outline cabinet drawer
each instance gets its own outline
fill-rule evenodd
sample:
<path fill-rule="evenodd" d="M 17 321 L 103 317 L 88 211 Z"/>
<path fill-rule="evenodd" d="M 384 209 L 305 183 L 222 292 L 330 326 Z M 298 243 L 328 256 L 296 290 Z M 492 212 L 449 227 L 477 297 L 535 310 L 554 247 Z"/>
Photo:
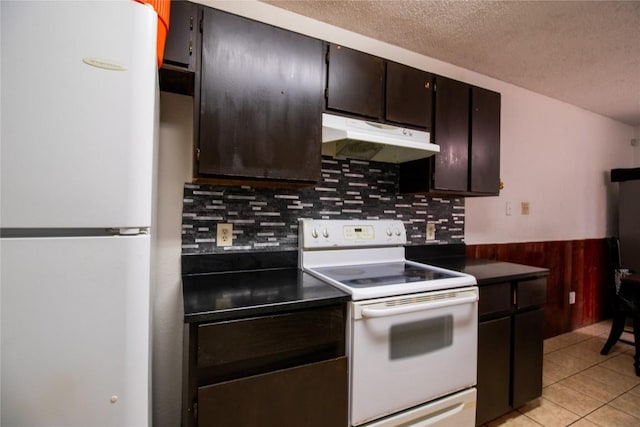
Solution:
<path fill-rule="evenodd" d="M 485 286 L 480 286 L 479 291 L 480 295 L 478 312 L 480 316 L 510 311 L 511 305 L 511 283 L 499 283 Z"/>
<path fill-rule="evenodd" d="M 345 326 L 343 305 L 260 317 L 243 319 L 200 325 L 197 332 L 197 367 L 205 381 L 218 381 L 245 376 L 300 364 L 344 355 L 344 342 Z"/>
<path fill-rule="evenodd" d="M 516 294 L 517 298 L 516 303 L 517 309 L 521 309 L 529 307 L 545 305 L 546 301 L 546 293 L 547 283 L 546 278 L 539 278 L 539 279 L 523 281 L 516 284 Z"/>
<path fill-rule="evenodd" d="M 346 356 L 335 359 L 311 364 L 208 386 L 198 388 L 199 411 L 198 422 L 199 427 L 210 426 L 241 427 L 251 426 L 256 427 L 309 427 L 346 426 L 348 394 L 347 363 Z"/>

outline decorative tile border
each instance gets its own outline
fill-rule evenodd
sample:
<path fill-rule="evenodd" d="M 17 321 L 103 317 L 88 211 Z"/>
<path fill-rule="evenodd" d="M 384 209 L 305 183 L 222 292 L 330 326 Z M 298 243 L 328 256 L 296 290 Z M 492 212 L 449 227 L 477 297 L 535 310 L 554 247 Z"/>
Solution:
<path fill-rule="evenodd" d="M 274 189 L 243 186 L 217 186 L 185 184 L 184 189 L 182 232 L 182 254 L 219 253 L 233 251 L 277 251 L 297 249 L 298 218 L 345 219 L 401 219 L 406 227 L 409 245 L 464 243 L 464 198 L 434 198 L 421 195 L 397 195 L 398 181 L 398 166 L 392 164 L 323 157 L 321 180 L 316 186 L 302 189 Z M 216 223 L 233 223 L 233 247 L 216 247 Z M 426 223 L 436 223 L 436 241 L 426 241 Z"/>

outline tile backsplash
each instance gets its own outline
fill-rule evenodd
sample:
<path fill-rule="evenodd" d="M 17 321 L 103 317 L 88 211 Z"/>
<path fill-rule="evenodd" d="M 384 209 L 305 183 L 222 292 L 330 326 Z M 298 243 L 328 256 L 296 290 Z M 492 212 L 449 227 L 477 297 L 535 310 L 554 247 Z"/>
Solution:
<path fill-rule="evenodd" d="M 341 219 L 401 219 L 405 224 L 409 245 L 464 243 L 464 198 L 439 198 L 420 195 L 398 195 L 398 166 L 392 164 L 323 157 L 321 181 L 317 185 L 301 189 L 277 189 L 242 186 L 216 186 L 196 184 L 185 184 L 184 192 L 182 228 L 182 254 L 227 253 L 231 251 L 272 251 L 295 250 L 298 244 L 298 218 Z M 216 246 L 216 227 L 218 223 L 233 223 L 233 246 L 221 247 Z M 436 240 L 426 241 L 426 223 L 436 223 Z"/>

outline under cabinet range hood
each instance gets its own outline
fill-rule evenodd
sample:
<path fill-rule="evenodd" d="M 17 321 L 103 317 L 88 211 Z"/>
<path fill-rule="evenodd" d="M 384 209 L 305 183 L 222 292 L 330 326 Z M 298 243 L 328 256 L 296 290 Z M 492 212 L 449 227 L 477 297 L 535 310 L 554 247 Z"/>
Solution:
<path fill-rule="evenodd" d="M 322 146 L 322 155 L 338 156 L 364 160 L 392 163 L 401 163 L 429 157 L 441 151 L 438 145 L 430 143 L 430 134 L 426 132 L 385 124 L 323 113 Z"/>

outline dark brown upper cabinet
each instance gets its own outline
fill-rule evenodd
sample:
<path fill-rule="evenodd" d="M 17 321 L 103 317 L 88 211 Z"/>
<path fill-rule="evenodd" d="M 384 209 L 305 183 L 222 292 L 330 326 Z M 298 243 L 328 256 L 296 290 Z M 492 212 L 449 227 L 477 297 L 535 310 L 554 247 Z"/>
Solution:
<path fill-rule="evenodd" d="M 430 73 L 393 62 L 387 62 L 386 75 L 386 104 L 385 117 L 387 121 L 420 128 L 430 130 L 432 121 L 432 93 L 433 77 Z"/>
<path fill-rule="evenodd" d="M 342 46 L 329 44 L 327 58 L 328 69 L 326 99 L 326 106 L 328 110 L 380 121 L 424 129 L 431 129 L 432 77 L 429 73 Z"/>
<path fill-rule="evenodd" d="M 469 151 L 469 106 L 470 98 L 469 85 L 452 79 L 437 77 L 436 82 L 435 111 L 435 143 L 440 146 L 440 152 L 434 156 L 433 175 L 433 189 L 438 190 L 461 192 L 466 192 L 468 187 Z"/>
<path fill-rule="evenodd" d="M 435 99 L 433 135 L 434 143 L 440 145 L 440 152 L 431 158 L 400 164 L 400 193 L 427 193 L 443 195 L 468 196 L 491 196 L 499 194 L 500 176 L 500 120 L 501 94 L 437 75 L 435 82 Z"/>
<path fill-rule="evenodd" d="M 196 119 L 196 146 L 194 165 L 196 180 L 227 178 L 313 182 L 319 180 L 321 161 L 321 135 L 324 85 L 325 81 L 324 46 L 322 41 L 217 10 L 204 7 L 202 22 L 201 68 L 196 80 L 196 107 L 200 107 Z"/>
<path fill-rule="evenodd" d="M 197 26 L 200 9 L 198 5 L 187 1 L 175 0 L 171 2 L 171 13 L 168 32 L 166 40 L 162 66 L 159 71 L 159 80 L 160 90 L 193 96 L 194 90 L 194 75 L 196 68 L 197 51 L 196 47 L 198 33 Z"/>
<path fill-rule="evenodd" d="M 501 97 L 499 93 L 473 86 L 471 90 L 471 106 L 470 171 L 471 175 L 470 182 L 470 192 L 492 195 L 498 195 L 500 182 L 500 123 Z"/>
<path fill-rule="evenodd" d="M 385 65 L 383 59 L 338 45 L 330 44 L 328 50 L 327 109 L 350 113 L 369 118 L 378 119 L 383 116 L 384 83 Z"/>

